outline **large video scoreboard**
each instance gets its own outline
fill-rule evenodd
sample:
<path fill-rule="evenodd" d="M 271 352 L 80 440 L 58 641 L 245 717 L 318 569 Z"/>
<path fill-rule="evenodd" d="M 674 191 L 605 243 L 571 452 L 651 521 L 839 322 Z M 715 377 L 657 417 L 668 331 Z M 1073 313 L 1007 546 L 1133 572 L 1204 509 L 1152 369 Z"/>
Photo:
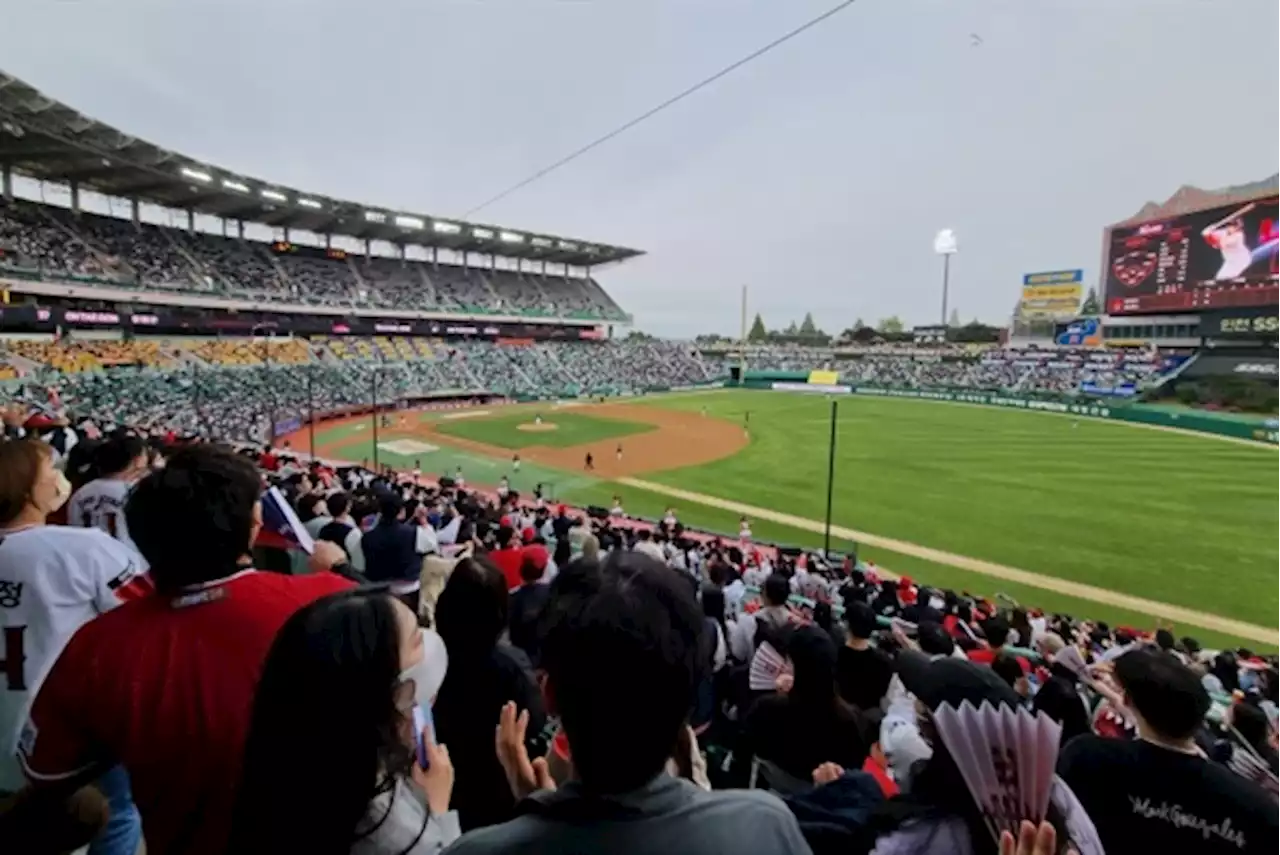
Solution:
<path fill-rule="evenodd" d="M 1273 196 L 1133 225 L 1112 227 L 1107 236 L 1105 300 L 1108 315 L 1276 305 L 1279 295 L 1277 252 L 1280 223 L 1277 197 Z"/>

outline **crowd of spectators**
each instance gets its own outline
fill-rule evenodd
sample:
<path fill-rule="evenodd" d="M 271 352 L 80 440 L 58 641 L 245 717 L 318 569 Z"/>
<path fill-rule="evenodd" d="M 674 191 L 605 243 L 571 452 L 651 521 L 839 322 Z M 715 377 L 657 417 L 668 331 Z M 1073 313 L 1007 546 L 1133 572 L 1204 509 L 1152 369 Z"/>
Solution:
<path fill-rule="evenodd" d="M 21 200 L 0 201 L 0 265 L 26 269 L 51 279 L 69 275 L 102 279 L 112 285 L 193 292 L 261 302 L 281 302 L 354 308 L 365 307 L 582 317 L 621 321 L 626 316 L 594 279 L 410 260 L 356 256 L 330 258 L 318 251 L 275 254 L 262 242 L 146 223 Z"/>
<path fill-rule="evenodd" d="M 840 351 L 796 345 L 753 346 L 747 348 L 746 366 L 749 371 L 838 371 L 842 383 L 909 389 L 959 389 L 1013 393 L 1082 394 L 1133 394 L 1173 372 L 1188 357 L 1144 348 L 1100 349 L 1041 347 L 926 348 L 881 346 Z M 721 351 L 704 355 L 727 373 L 730 366 L 741 364 L 739 354 Z"/>
<path fill-rule="evenodd" d="M 1267 852 L 1277 839 L 1276 659 L 1243 649 L 1206 650 L 1193 636 L 1102 623 L 894 578 L 853 555 L 827 556 L 754 543 L 746 519 L 736 539 L 686 530 L 675 507 L 650 524 L 615 515 L 599 518 L 507 490 L 494 495 L 452 482 L 307 459 L 277 448 L 231 447 L 81 418 L 51 396 L 52 408 L 6 407 L 0 454 L 0 626 L 7 642 L 0 730 L 0 851 L 55 852 L 90 843 L 92 855 L 148 853 L 312 853 L 685 852 L 856 853 Z M 1060 727 L 1056 744 L 1010 735 L 1001 755 L 984 758 L 950 727 L 970 707 Z M 1042 803 L 1019 773 L 1043 783 Z"/>
<path fill-rule="evenodd" d="M 387 336 L 381 337 L 259 338 L 93 340 L 20 338 L 0 341 L 0 359 L 7 353 L 38 364 L 42 368 L 7 384 L 34 401 L 42 398 L 46 387 L 56 388 L 63 398 L 90 417 L 115 424 L 129 423 L 180 434 L 195 433 L 222 439 L 259 440 L 269 436 L 272 424 L 298 422 L 310 412 L 324 413 L 370 404 L 376 386 L 380 405 L 456 392 L 518 397 L 604 396 L 709 382 L 718 378 L 689 346 L 660 341 L 623 341 L 504 344 L 482 341 L 444 341 Z"/>

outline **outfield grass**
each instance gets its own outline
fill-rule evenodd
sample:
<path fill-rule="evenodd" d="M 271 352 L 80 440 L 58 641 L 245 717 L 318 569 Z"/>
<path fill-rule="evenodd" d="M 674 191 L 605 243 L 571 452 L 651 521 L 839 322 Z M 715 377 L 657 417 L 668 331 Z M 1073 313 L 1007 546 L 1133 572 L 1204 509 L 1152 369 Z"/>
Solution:
<path fill-rule="evenodd" d="M 1277 626 L 1277 454 L 1275 450 L 1107 422 L 992 408 L 853 396 L 840 399 L 833 521 L 839 525 L 1266 626 Z M 824 516 L 830 403 L 820 397 L 780 393 L 728 391 L 640 400 L 652 406 L 699 411 L 740 424 L 750 410 L 751 444 L 735 456 L 697 467 L 647 474 L 647 480 L 818 520 Z M 860 556 L 927 582 L 990 596 L 999 591 L 1038 607 L 1150 627 L 1151 617 L 884 550 L 861 547 Z M 526 464 L 512 486 L 527 491 L 535 481 L 547 483 L 551 494 L 577 505 L 607 505 L 619 494 L 628 513 L 656 518 L 673 502 L 667 496 L 582 475 Z M 470 483 L 493 484 L 510 469 L 509 462 L 445 447 L 421 460 L 425 472 L 440 472 L 461 464 Z M 728 533 L 737 531 L 737 515 L 715 507 L 676 505 L 685 524 Z M 370 435 L 345 425 L 320 432 L 321 443 L 339 442 L 340 457 L 357 460 L 370 456 Z M 820 547 L 821 535 L 762 521 L 752 521 L 758 539 Z M 470 430 L 479 423 L 505 421 L 511 430 L 533 416 L 528 410 L 489 419 L 461 419 L 449 425 L 457 435 L 481 437 Z M 585 420 L 607 425 L 613 437 L 620 422 L 554 410 L 543 415 L 549 421 Z M 1209 644 L 1225 643 L 1229 637 L 1197 629 L 1191 633 Z M 381 461 L 408 468 L 414 462 L 382 452 Z M 527 444 L 541 444 L 556 432 L 529 434 Z"/>
<path fill-rule="evenodd" d="M 885 550 L 858 545 L 857 552 L 860 560 L 873 562 L 895 573 L 910 576 L 917 581 L 990 598 L 998 593 L 1010 596 L 1021 603 L 1049 611 L 1121 625 L 1149 628 L 1154 626 L 1153 616 L 1141 612 L 1086 600 L 1032 586 L 994 579 L 987 575 Z M 594 484 L 578 483 L 560 494 L 561 498 L 578 506 L 596 504 L 608 507 L 613 495 L 621 495 L 627 513 L 638 517 L 660 518 L 667 508 L 675 507 L 682 522 L 693 527 L 720 532 L 732 537 L 738 531 L 738 516 L 732 512 L 708 506 L 683 504 L 664 495 L 609 482 Z M 762 520 L 752 520 L 753 536 L 761 541 L 808 548 L 821 548 L 824 544 L 823 535 Z M 1261 645 L 1256 641 L 1196 627 L 1176 626 L 1179 635 L 1192 635 L 1207 647 L 1246 646 L 1256 650 L 1275 650 L 1277 645 Z M 847 552 L 852 547 L 849 542 L 836 538 L 831 543 L 832 551 Z"/>
<path fill-rule="evenodd" d="M 550 410 L 542 414 L 544 426 L 555 425 L 554 430 L 521 430 L 522 426 L 531 425 L 535 413 L 528 408 L 518 411 L 473 418 L 453 419 L 441 419 L 435 423 L 435 429 L 441 433 L 513 450 L 533 446 L 565 448 L 605 439 L 622 437 L 653 430 L 651 425 L 616 419 L 608 419 L 560 410 Z"/>
<path fill-rule="evenodd" d="M 990 408 L 853 396 L 839 400 L 833 522 L 852 528 L 1268 626 L 1277 625 L 1277 451 L 1177 433 L 1146 430 L 1108 422 Z M 814 519 L 824 518 L 830 402 L 818 396 L 740 391 L 652 401 L 652 406 L 696 410 L 740 424 L 749 410 L 752 442 L 739 454 L 705 465 L 646 475 L 648 480 Z"/>

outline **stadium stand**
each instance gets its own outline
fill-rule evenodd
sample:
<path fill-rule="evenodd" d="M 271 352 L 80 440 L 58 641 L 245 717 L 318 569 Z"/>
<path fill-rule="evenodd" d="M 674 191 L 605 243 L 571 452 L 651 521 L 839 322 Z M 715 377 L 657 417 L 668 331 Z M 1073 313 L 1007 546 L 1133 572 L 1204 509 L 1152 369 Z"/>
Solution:
<path fill-rule="evenodd" d="M 0 852 L 58 852 L 91 844 L 91 855 L 209 855 L 560 852 L 619 855 L 638 852 L 927 855 L 1271 851 L 1277 836 L 1277 658 L 1242 649 L 1207 650 L 1198 641 L 896 579 L 856 555 L 830 556 L 685 528 L 672 510 L 662 521 L 598 515 L 524 496 L 302 456 L 264 442 L 315 412 L 387 407 L 437 395 L 600 396 L 718 381 L 734 358 L 675 342 L 610 338 L 603 322 L 626 317 L 586 270 L 636 255 L 635 250 L 386 213 L 213 171 L 245 189 L 199 193 L 206 216 L 233 209 L 253 221 L 392 244 L 415 221 L 434 252 L 488 255 L 488 267 L 274 244 L 10 199 L 0 200 L 0 275 L 19 292 L 29 328 L 0 341 L 0 680 Z M 1149 385 L 1179 371 L 1182 353 L 1015 348 L 811 348 L 752 346 L 747 359 L 759 371 L 837 370 L 844 383 L 1068 394 Z M 21 139 L 24 169 L 43 181 L 68 170 L 151 187 L 155 205 L 182 204 L 198 177 L 158 174 L 155 164 L 198 164 L 95 121 L 2 74 L 0 155 Z M 199 335 L 149 336 L 153 304 L 168 307 Z M 439 313 L 439 334 L 405 336 L 395 310 Z M 93 310 L 113 332 L 60 328 L 68 310 Z M 295 335 L 232 300 L 272 306 L 277 321 L 325 321 Z M 530 320 L 509 336 L 477 315 Z M 514 270 L 495 261 L 502 248 L 521 253 Z"/>

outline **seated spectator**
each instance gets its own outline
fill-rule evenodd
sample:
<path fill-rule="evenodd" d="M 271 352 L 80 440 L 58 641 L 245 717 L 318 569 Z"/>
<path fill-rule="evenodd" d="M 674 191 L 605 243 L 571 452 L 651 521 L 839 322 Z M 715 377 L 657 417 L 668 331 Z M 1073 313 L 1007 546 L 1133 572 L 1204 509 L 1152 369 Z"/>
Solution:
<path fill-rule="evenodd" d="M 861 602 L 851 602 L 845 612 L 846 642 L 838 650 L 836 679 L 840 694 L 845 701 L 862 710 L 878 709 L 885 694 L 893 674 L 892 663 L 888 655 L 874 646 L 870 640 L 877 627 L 876 617 L 870 606 Z"/>
<path fill-rule="evenodd" d="M 26 715 L 56 658 L 77 630 L 98 615 L 119 606 L 125 598 L 142 592 L 138 558 L 132 551 L 100 530 L 45 525 L 45 518 L 67 500 L 71 487 L 53 465 L 53 450 L 37 440 L 0 441 L 0 635 L 6 642 L 0 696 L 0 793 L 19 791 L 26 782 L 16 756 Z M 97 785 L 107 800 L 111 816 L 91 848 L 90 855 L 132 855 L 141 837 L 140 818 L 131 798 L 127 775 L 117 766 L 98 779 Z"/>
<path fill-rule="evenodd" d="M 1095 735 L 1082 735 L 1067 745 L 1059 758 L 1058 772 L 1073 789 L 1096 824 L 1103 843 L 1111 853 L 1136 851 L 1218 853 L 1271 852 L 1277 838 L 1277 804 L 1258 786 L 1205 758 L 1195 739 L 1211 703 L 1195 674 L 1171 655 L 1155 649 L 1139 648 L 1119 656 L 1114 663 L 1114 675 L 1138 730 L 1137 740 L 1106 739 Z"/>
<path fill-rule="evenodd" d="M 447 649 L 450 666 L 433 709 L 437 738 L 449 746 L 457 773 L 452 803 L 465 830 L 504 821 L 513 815 L 515 800 L 494 752 L 494 735 L 503 705 L 511 700 L 528 713 L 532 724 L 531 739 L 537 742 L 545 725 L 545 714 L 528 659 L 521 651 L 498 640 L 508 625 L 509 597 L 503 576 L 486 558 L 467 558 L 456 564 L 436 604 L 435 623 Z"/>
<path fill-rule="evenodd" d="M 987 646 L 974 649 L 967 652 L 969 660 L 978 664 L 990 665 L 997 657 L 1003 653 L 1011 632 L 1009 624 L 1003 617 L 995 616 L 983 623 L 982 628 L 987 641 Z M 1030 671 L 1029 661 L 1019 655 L 1016 660 L 1025 674 Z"/>
<path fill-rule="evenodd" d="M 652 534 L 648 529 L 642 528 L 636 532 L 636 542 L 634 548 L 635 551 L 646 555 L 658 561 L 665 563 L 665 557 L 661 546 L 654 541 Z"/>
<path fill-rule="evenodd" d="M 1006 653 L 1001 653 L 991 663 L 992 670 L 1006 682 L 1024 702 L 1030 699 L 1031 691 L 1030 683 L 1018 662 L 1014 657 Z"/>
<path fill-rule="evenodd" d="M 670 852 L 691 855 L 748 852 L 806 855 L 810 852 L 792 815 L 776 797 L 760 791 L 704 791 L 690 782 L 667 774 L 664 767 L 681 737 L 701 674 L 703 617 L 694 598 L 677 573 L 639 553 L 613 552 L 602 566 L 574 564 L 555 579 L 543 646 L 547 696 L 560 719 L 573 757 L 574 778 L 555 790 L 542 757 L 531 763 L 522 739 L 498 740 L 512 788 L 524 797 L 520 816 L 504 824 L 464 835 L 450 855 L 517 852 L 572 852 L 576 855 L 626 855 L 630 853 Z"/>
<path fill-rule="evenodd" d="M 743 725 L 747 747 L 755 756 L 772 763 L 795 778 L 808 781 L 814 769 L 824 762 L 832 762 L 848 769 L 860 768 L 868 754 L 862 720 L 855 709 L 837 693 L 836 674 L 837 650 L 828 635 L 817 627 L 807 626 L 795 630 L 789 637 L 787 652 L 794 669 L 794 679 L 789 691 L 760 698 L 748 711 Z"/>
<path fill-rule="evenodd" d="M 909 650 L 899 653 L 894 663 L 903 684 L 917 700 L 917 727 L 929 747 L 928 757 L 913 766 L 909 780 L 897 780 L 903 792 L 873 811 L 868 830 L 876 837 L 872 855 L 919 853 L 923 855 L 965 855 L 997 852 L 996 844 L 950 751 L 938 736 L 931 714 L 944 704 L 957 708 L 966 701 L 974 705 L 1017 706 L 1021 701 L 1005 681 L 989 669 L 952 657 L 930 658 L 920 652 Z M 1057 831 L 1057 839 L 1081 855 L 1101 855 L 1104 851 L 1092 822 L 1070 788 L 1056 777 L 1052 786 L 1048 819 Z"/>
<path fill-rule="evenodd" d="M 429 728 L 420 736 L 428 764 L 424 769 L 415 750 L 413 707 L 429 710 L 447 669 L 447 657 L 438 635 L 418 628 L 416 616 L 393 596 L 355 590 L 323 598 L 297 611 L 282 627 L 268 654 L 255 698 L 228 852 L 247 855 L 291 852 L 342 855 L 426 855 L 437 852 L 460 835 L 457 814 L 448 809 L 454 774 L 446 745 L 437 744 Z M 307 786 L 280 787 L 281 780 L 295 777 Z"/>
<path fill-rule="evenodd" d="M 150 854 L 188 853 L 222 855 L 225 849 L 254 689 L 266 654 L 280 626 L 299 607 L 323 595 L 350 587 L 349 582 L 326 571 L 297 577 L 255 572 L 245 561 L 261 524 L 260 477 L 252 462 L 218 445 L 196 445 L 180 450 L 136 486 L 125 509 L 130 532 L 149 568 L 158 594 L 129 602 L 83 625 L 70 640 L 44 682 L 30 713 L 29 738 L 20 743 L 19 757 L 33 785 L 55 800 L 117 762 L 128 771 Z M 340 549 L 320 543 L 313 558 L 313 569 L 322 570 L 342 559 Z"/>

